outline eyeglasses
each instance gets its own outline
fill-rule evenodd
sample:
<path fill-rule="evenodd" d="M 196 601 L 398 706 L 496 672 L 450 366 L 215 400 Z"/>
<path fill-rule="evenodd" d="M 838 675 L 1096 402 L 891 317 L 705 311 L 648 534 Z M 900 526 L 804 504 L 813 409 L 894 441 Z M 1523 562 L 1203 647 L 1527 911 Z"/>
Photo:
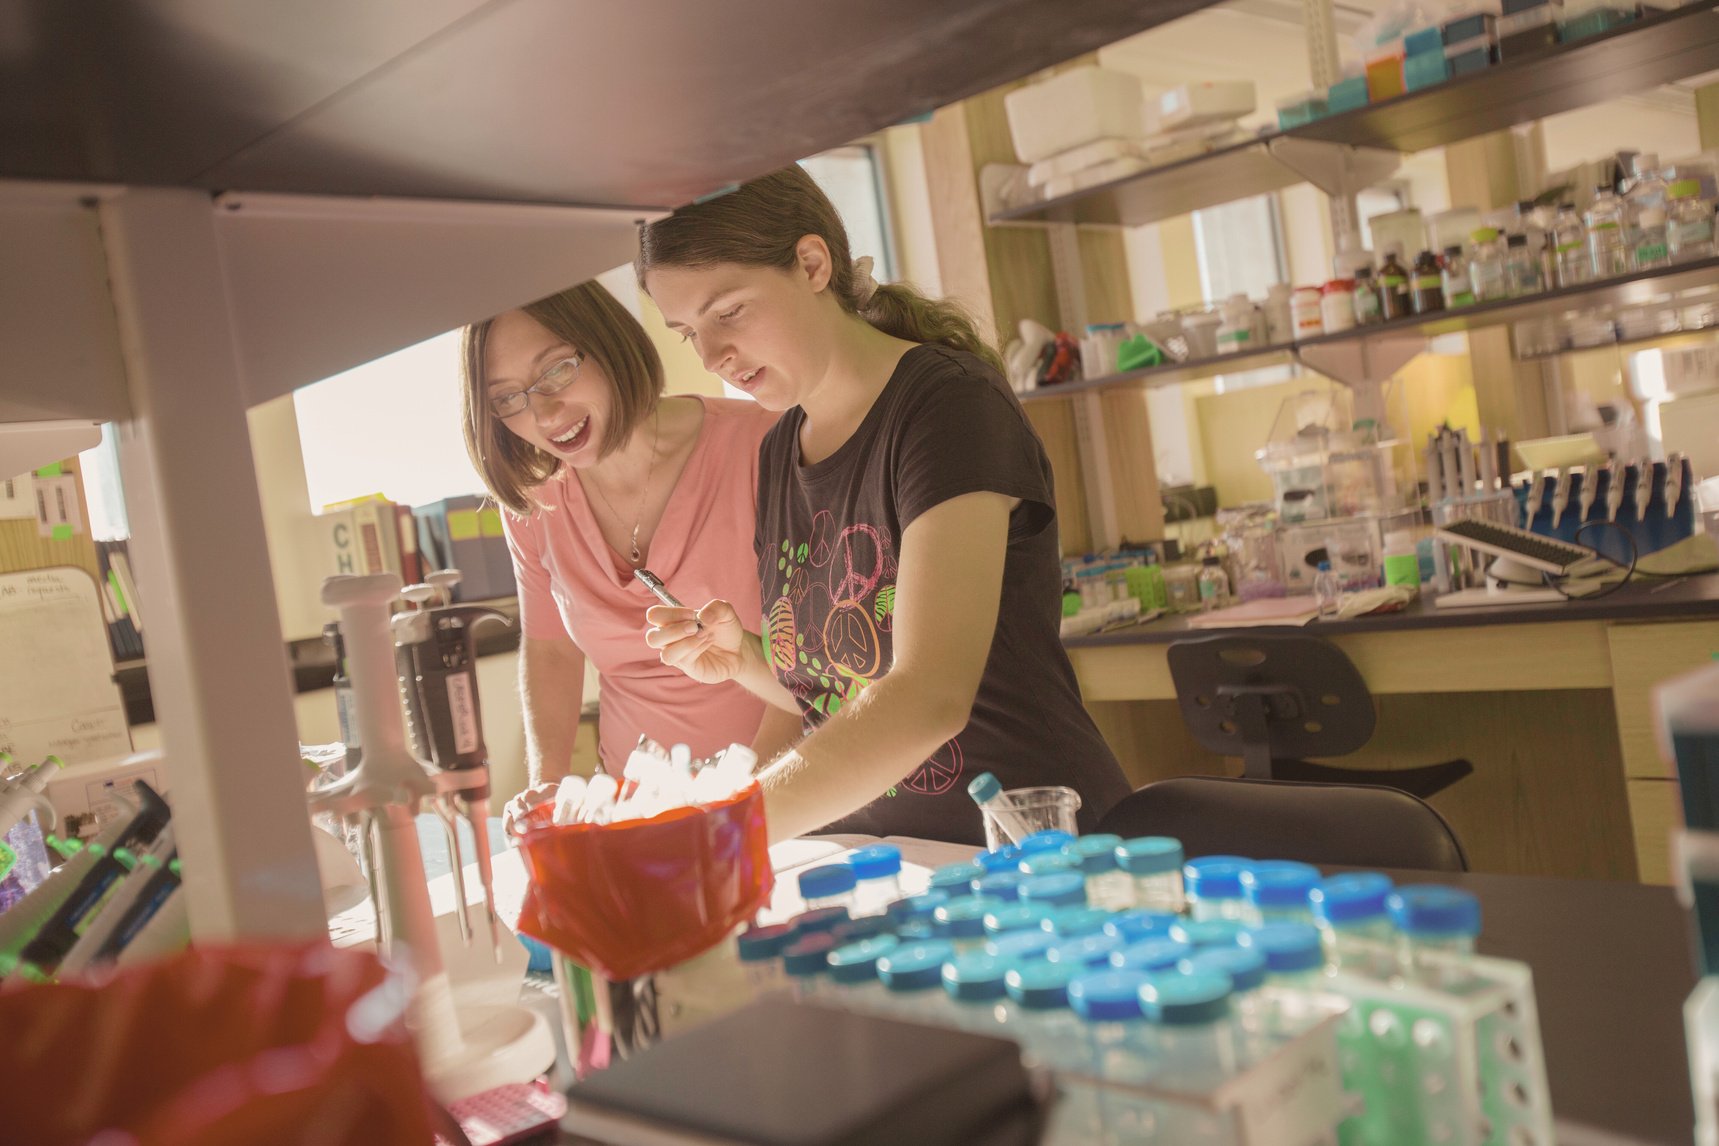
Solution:
<path fill-rule="evenodd" d="M 524 389 L 489 395 L 488 401 L 493 413 L 499 418 L 505 419 L 516 415 L 527 409 L 532 394 L 552 395 L 565 389 L 577 379 L 585 354 L 577 351 L 572 356 L 555 361 L 545 368 L 532 385 Z"/>

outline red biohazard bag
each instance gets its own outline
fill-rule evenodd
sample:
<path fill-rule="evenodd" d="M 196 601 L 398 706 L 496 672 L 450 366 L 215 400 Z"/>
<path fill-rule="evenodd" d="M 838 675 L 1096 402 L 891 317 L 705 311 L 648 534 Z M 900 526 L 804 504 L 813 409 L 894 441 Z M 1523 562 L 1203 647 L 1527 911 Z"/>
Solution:
<path fill-rule="evenodd" d="M 517 928 L 614 981 L 631 979 L 683 962 L 711 948 L 768 903 L 773 884 L 761 789 L 755 784 L 728 800 L 705 806 L 673 809 L 650 819 L 607 825 L 553 825 L 553 803 L 539 804 L 515 827 L 530 880 Z"/>
<path fill-rule="evenodd" d="M 320 941 L 305 945 L 206 947 L 83 982 L 35 985 L 0 995 L 0 1145 L 50 1146 L 110 1139 L 136 1146 L 203 1146 L 427 1144 L 433 1140 L 430 1100 L 403 1016 L 412 985 L 368 952 L 335 949 Z"/>

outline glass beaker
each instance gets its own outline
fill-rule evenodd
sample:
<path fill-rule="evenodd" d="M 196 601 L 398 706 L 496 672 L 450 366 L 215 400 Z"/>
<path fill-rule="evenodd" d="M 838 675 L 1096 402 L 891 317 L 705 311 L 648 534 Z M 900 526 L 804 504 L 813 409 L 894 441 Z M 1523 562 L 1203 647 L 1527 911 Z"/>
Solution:
<path fill-rule="evenodd" d="M 987 849 L 995 850 L 1040 831 L 1058 830 L 1078 835 L 1076 814 L 1082 803 L 1080 795 L 1066 786 L 1045 786 L 1005 790 L 982 808 Z"/>

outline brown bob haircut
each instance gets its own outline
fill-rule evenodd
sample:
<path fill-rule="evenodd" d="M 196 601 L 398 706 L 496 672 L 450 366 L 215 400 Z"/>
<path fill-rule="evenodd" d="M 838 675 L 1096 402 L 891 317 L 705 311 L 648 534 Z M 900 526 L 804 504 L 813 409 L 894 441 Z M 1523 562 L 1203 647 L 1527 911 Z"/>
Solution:
<path fill-rule="evenodd" d="M 589 281 L 519 308 L 566 344 L 586 355 L 582 369 L 600 368 L 613 385 L 612 423 L 604 435 L 602 457 L 619 448 L 655 407 L 665 385 L 661 358 L 640 323 L 602 285 Z M 559 472 L 563 462 L 508 430 L 489 407 L 485 371 L 486 343 L 494 318 L 465 327 L 462 340 L 462 426 L 468 453 L 491 495 L 506 509 L 523 516 L 539 508 L 531 490 Z"/>

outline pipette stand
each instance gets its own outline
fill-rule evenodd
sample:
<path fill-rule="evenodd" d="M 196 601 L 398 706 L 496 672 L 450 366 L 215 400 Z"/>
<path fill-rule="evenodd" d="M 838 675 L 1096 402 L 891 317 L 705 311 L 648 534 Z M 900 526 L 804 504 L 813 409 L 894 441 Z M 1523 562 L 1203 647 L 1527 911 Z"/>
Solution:
<path fill-rule="evenodd" d="M 412 968 L 417 980 L 409 1022 L 416 1038 L 425 1076 L 444 1104 L 506 1083 L 528 1081 L 549 1067 L 555 1057 L 553 1039 L 541 1015 L 519 1006 L 474 1006 L 458 1010 L 439 950 L 415 819 L 422 806 L 471 787 L 472 776 L 438 771 L 409 752 L 389 630 L 389 608 L 402 589 L 397 574 L 330 577 L 322 587 L 323 602 L 339 611 L 364 751 L 358 767 L 333 785 L 310 794 L 311 810 L 359 819 L 384 953 Z"/>

